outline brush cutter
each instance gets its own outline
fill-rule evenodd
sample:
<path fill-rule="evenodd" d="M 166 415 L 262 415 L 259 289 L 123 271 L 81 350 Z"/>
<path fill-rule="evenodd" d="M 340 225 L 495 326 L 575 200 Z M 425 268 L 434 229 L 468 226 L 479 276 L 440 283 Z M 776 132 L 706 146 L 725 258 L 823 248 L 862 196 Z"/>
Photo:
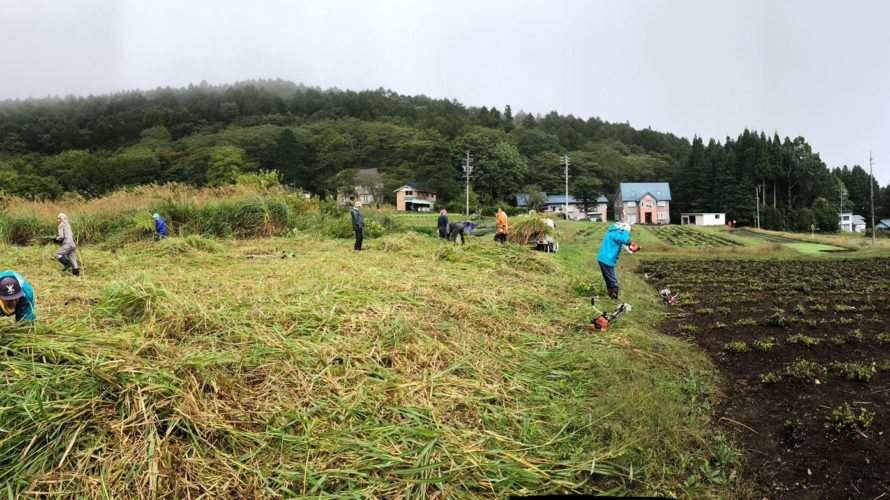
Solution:
<path fill-rule="evenodd" d="M 599 315 L 593 318 L 590 323 L 589 328 L 592 330 L 606 330 L 611 322 L 621 315 L 632 310 L 631 304 L 625 303 L 621 303 L 612 313 L 604 313 L 595 306 L 595 299 L 591 297 L 591 304 L 595 310 Z"/>
<path fill-rule="evenodd" d="M 659 295 L 660 295 L 664 304 L 669 306 L 674 304 L 678 300 L 680 293 L 672 294 L 671 290 L 666 288 L 659 291 Z"/>

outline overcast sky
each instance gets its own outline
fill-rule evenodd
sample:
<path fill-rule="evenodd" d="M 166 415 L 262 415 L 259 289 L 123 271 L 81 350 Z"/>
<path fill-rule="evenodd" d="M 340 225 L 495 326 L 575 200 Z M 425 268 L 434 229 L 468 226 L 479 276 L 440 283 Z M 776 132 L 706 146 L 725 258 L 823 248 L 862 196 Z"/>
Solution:
<path fill-rule="evenodd" d="M 253 78 L 280 78 L 313 86 L 358 90 L 382 87 L 402 93 L 457 99 L 468 106 L 493 106 L 544 114 L 553 111 L 668 131 L 686 137 L 736 137 L 745 127 L 786 136 L 804 136 L 830 167 L 859 164 L 867 169 L 869 148 L 874 151 L 876 176 L 883 186 L 890 182 L 890 1 L 681 0 L 659 1 L 354 0 L 282 1 L 169 0 L 137 1 L 81 0 L 76 1 L 0 0 L 0 98 L 74 94 L 83 95 L 207 82 L 217 84 Z"/>

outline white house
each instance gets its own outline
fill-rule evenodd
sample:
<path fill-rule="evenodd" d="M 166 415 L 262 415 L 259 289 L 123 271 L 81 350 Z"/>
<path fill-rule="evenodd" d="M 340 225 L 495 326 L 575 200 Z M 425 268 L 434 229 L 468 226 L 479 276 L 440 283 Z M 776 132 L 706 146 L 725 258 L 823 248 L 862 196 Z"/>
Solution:
<path fill-rule="evenodd" d="M 883 219 L 876 223 L 876 228 L 880 231 L 886 231 L 890 232 L 890 218 L 886 219 Z"/>
<path fill-rule="evenodd" d="M 866 228 L 866 223 L 863 217 L 861 216 L 850 213 L 841 213 L 839 217 L 839 223 L 840 231 L 845 232 L 864 232 Z"/>
<path fill-rule="evenodd" d="M 725 213 L 681 213 L 681 225 L 687 225 L 685 224 L 704 226 L 725 225 Z"/>

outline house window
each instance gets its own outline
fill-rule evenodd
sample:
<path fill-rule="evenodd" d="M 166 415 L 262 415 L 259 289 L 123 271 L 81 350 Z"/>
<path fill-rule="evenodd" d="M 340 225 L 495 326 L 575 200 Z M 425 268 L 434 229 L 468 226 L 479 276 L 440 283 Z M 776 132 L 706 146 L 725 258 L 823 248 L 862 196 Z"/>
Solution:
<path fill-rule="evenodd" d="M 719 214 L 715 214 L 715 219 L 720 219 L 720 215 Z"/>
<path fill-rule="evenodd" d="M 407 196 L 413 195 L 413 191 L 409 190 L 406 190 L 405 193 L 405 195 L 409 195 Z"/>
<path fill-rule="evenodd" d="M 627 202 L 626 201 L 626 206 L 629 207 L 635 207 L 635 202 L 631 201 Z"/>
<path fill-rule="evenodd" d="M 652 207 L 654 206 L 653 202 L 649 201 L 645 201 L 647 202 L 642 202 L 642 206 L 645 207 Z"/>
<path fill-rule="evenodd" d="M 362 195 L 362 203 L 365 204 L 370 204 L 372 200 L 372 196 L 370 195 Z"/>
<path fill-rule="evenodd" d="M 635 215 L 629 215 L 628 218 L 628 223 L 631 224 L 636 224 L 637 222 L 637 216 Z"/>
<path fill-rule="evenodd" d="M 658 201 L 657 204 L 658 207 L 664 207 L 666 206 L 666 202 L 664 201 Z"/>
<path fill-rule="evenodd" d="M 663 212 L 658 212 L 657 215 L 657 220 L 662 221 L 667 220 L 667 213 Z"/>

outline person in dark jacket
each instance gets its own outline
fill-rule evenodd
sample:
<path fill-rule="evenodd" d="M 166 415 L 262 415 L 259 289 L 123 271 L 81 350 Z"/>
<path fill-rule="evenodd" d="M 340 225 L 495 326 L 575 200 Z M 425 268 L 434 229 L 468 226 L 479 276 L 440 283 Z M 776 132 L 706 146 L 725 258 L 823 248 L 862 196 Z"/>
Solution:
<path fill-rule="evenodd" d="M 447 211 L 444 209 L 442 209 L 439 216 L 437 220 L 437 230 L 440 238 L 444 239 L 448 237 L 449 230 L 448 229 L 449 225 L 449 221 L 447 215 Z"/>
<path fill-rule="evenodd" d="M 152 216 L 154 220 L 156 232 L 154 238 L 156 241 L 166 237 L 168 233 L 168 230 L 166 226 L 165 221 L 160 215 L 159 213 L 155 212 Z"/>
<path fill-rule="evenodd" d="M 15 322 L 26 321 L 34 321 L 36 317 L 34 311 L 34 296 L 32 288 L 28 283 L 21 275 L 14 271 L 7 270 L 0 273 L 0 310 L 3 316 L 15 316 Z"/>
<path fill-rule="evenodd" d="M 465 243 L 465 230 L 466 228 L 463 222 L 456 221 L 450 223 L 448 227 L 448 233 L 449 239 L 453 245 L 454 243 L 455 245 L 457 236 L 460 235 L 462 245 L 466 244 Z"/>
<path fill-rule="evenodd" d="M 354 201 L 351 211 L 352 224 L 355 235 L 355 239 L 354 250 L 358 251 L 362 251 L 363 231 L 363 219 L 359 209 L 362 204 L 358 201 Z"/>

